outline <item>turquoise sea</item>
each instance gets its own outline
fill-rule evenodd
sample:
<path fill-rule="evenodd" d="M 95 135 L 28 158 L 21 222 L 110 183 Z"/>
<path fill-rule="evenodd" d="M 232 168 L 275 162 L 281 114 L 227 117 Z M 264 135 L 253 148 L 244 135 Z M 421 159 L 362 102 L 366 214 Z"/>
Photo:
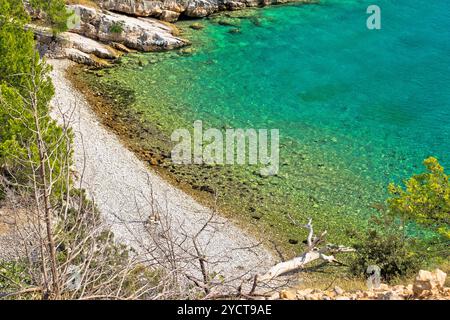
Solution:
<path fill-rule="evenodd" d="M 450 3 L 446 0 L 322 0 L 320 4 L 310 5 L 293 4 L 233 13 L 229 25 L 218 24 L 223 17 L 199 20 L 206 28 L 196 31 L 187 28 L 194 20 L 178 23 L 192 41 L 191 51 L 134 55 L 125 58 L 119 67 L 99 72 L 109 76 L 95 77 L 94 85 L 113 96 L 118 86 L 128 92 L 120 111 L 151 128 L 151 136 L 141 136 L 142 146 L 156 153 L 167 153 L 162 146 L 174 128 L 191 127 L 194 120 L 203 120 L 206 127 L 263 128 L 281 130 L 280 173 L 277 177 L 261 178 L 249 167 L 178 167 L 162 161 L 178 182 L 191 184 L 194 190 L 208 190 L 205 185 L 217 191 L 224 206 L 252 222 L 284 238 L 299 238 L 298 230 L 292 227 L 291 216 L 301 221 L 311 216 L 321 228 L 326 228 L 338 238 L 347 226 L 362 224 L 387 197 L 386 186 L 392 181 L 398 182 L 423 169 L 421 162 L 430 155 L 437 157 L 445 167 L 450 168 Z M 373 3 L 381 8 L 382 30 L 367 30 L 367 7 Z"/>

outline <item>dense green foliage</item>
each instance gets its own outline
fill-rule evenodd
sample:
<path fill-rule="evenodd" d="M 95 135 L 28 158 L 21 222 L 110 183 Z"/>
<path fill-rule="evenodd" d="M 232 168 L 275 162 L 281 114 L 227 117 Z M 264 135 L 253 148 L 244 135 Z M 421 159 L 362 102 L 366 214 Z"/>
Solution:
<path fill-rule="evenodd" d="M 433 229 L 448 239 L 450 239 L 450 183 L 449 176 L 445 174 L 444 169 L 439 163 L 436 158 L 430 157 L 423 162 L 427 172 L 413 176 L 409 180 L 405 181 L 405 188 L 392 184 L 389 185 L 389 191 L 392 196 L 388 201 L 389 206 L 391 211 L 407 221 L 412 220 L 419 224 Z"/>
<path fill-rule="evenodd" d="M 387 216 L 385 217 L 373 217 L 370 222 L 367 232 L 354 232 L 349 235 L 353 242 L 353 246 L 356 250 L 356 256 L 350 265 L 350 269 L 353 274 L 362 276 L 366 275 L 367 268 L 371 265 L 377 265 L 381 270 L 381 275 L 384 280 L 388 281 L 415 273 L 423 263 L 423 258 L 425 253 L 420 253 L 422 250 L 420 242 L 417 242 L 414 238 L 405 236 L 404 230 L 401 224 L 391 217 Z"/>
<path fill-rule="evenodd" d="M 24 25 L 30 20 L 28 15 L 24 9 L 20 0 L 0 0 L 0 82 L 5 83 L 12 87 L 19 88 L 25 84 L 26 75 L 31 71 L 31 61 L 35 55 L 34 48 L 33 33 L 24 29 Z"/>
<path fill-rule="evenodd" d="M 29 2 L 31 6 L 34 10 L 38 10 L 45 13 L 44 14 L 46 22 L 55 32 L 59 32 L 66 31 L 67 27 L 67 20 L 71 14 L 70 12 L 66 10 L 65 4 L 64 0 L 30 0 Z"/>
<path fill-rule="evenodd" d="M 4 174 L 20 184 L 25 184 L 30 181 L 30 176 L 38 161 L 38 154 L 36 142 L 35 117 L 39 118 L 43 139 L 49 152 L 50 161 L 53 165 L 52 176 L 57 177 L 68 160 L 65 154 L 66 144 L 61 138 L 63 130 L 49 117 L 49 103 L 54 93 L 54 89 L 49 76 L 50 66 L 40 59 L 36 50 L 32 31 L 26 30 L 25 25 L 29 20 L 20 0 L 0 0 L 0 57 L 0 121 L 2 125 L 0 129 L 0 169 Z M 36 108 L 32 105 L 35 100 Z"/>
<path fill-rule="evenodd" d="M 377 265 L 381 270 L 381 274 L 384 279 L 389 281 L 398 277 L 406 276 L 414 272 L 420 267 L 427 263 L 441 263 L 448 259 L 448 241 L 450 237 L 449 221 L 450 211 L 450 185 L 449 176 L 445 174 L 444 169 L 436 158 L 430 157 L 423 161 L 427 172 L 416 175 L 405 181 L 405 188 L 391 183 L 388 188 L 391 195 L 387 202 L 387 208 L 381 208 L 380 215 L 372 218 L 367 231 L 363 233 L 353 232 L 351 236 L 354 246 L 357 251 L 356 257 L 351 264 L 351 270 L 354 274 L 363 275 L 369 265 Z M 430 229 L 427 233 L 426 229 Z"/>
<path fill-rule="evenodd" d="M 26 264 L 21 262 L 15 261 L 0 261 L 0 294 L 15 290 L 20 288 L 19 284 L 32 284 L 32 280 L 28 272 Z M 0 295 L 0 299 L 4 297 Z"/>

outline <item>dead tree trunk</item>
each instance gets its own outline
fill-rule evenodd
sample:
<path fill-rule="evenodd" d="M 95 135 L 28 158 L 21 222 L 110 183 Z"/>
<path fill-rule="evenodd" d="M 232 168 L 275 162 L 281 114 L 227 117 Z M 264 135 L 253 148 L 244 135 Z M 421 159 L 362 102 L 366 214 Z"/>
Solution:
<path fill-rule="evenodd" d="M 317 237 L 314 234 L 312 223 L 312 219 L 309 219 L 308 223 L 302 227 L 309 229 L 307 240 L 308 249 L 301 255 L 288 261 L 282 262 L 274 266 L 265 274 L 258 277 L 258 281 L 268 281 L 277 277 L 283 274 L 303 268 L 306 265 L 311 262 L 319 259 L 329 263 L 334 263 L 343 264 L 336 259 L 333 254 L 344 252 L 351 252 L 356 251 L 352 248 L 338 245 L 328 244 L 322 248 L 318 248 L 317 245 L 321 243 L 326 235 L 326 231 Z"/>
<path fill-rule="evenodd" d="M 31 88 L 29 102 L 34 121 L 36 142 L 39 157 L 38 172 L 38 177 L 43 198 L 44 220 L 47 235 L 48 249 L 50 256 L 50 263 L 52 279 L 52 293 L 56 299 L 60 299 L 60 291 L 56 253 L 56 248 L 52 226 L 53 217 L 52 216 L 52 210 L 50 201 L 51 187 L 51 183 L 48 183 L 47 178 L 49 173 L 46 170 L 46 166 L 49 165 L 45 142 L 42 136 L 42 130 L 40 122 L 39 104 L 37 92 L 39 91 L 38 85 L 36 81 L 38 77 L 42 77 L 44 76 L 38 73 L 35 67 L 30 75 L 31 81 Z M 39 203 L 39 199 L 35 200 Z"/>

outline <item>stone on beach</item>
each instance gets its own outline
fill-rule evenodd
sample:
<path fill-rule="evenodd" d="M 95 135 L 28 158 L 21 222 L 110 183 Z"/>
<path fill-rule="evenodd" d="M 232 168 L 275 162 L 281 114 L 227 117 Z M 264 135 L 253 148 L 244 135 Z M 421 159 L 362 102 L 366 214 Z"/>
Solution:
<path fill-rule="evenodd" d="M 437 269 L 433 272 L 424 270 L 420 270 L 414 282 L 413 291 L 416 296 L 428 295 L 435 291 L 443 289 L 445 284 L 447 274 L 439 269 Z"/>
<path fill-rule="evenodd" d="M 65 50 L 65 54 L 67 58 L 75 62 L 89 66 L 95 67 L 97 68 L 101 68 L 110 66 L 110 64 L 104 60 L 98 58 L 92 54 L 89 54 L 81 51 L 75 48 L 68 48 L 66 49 Z"/>

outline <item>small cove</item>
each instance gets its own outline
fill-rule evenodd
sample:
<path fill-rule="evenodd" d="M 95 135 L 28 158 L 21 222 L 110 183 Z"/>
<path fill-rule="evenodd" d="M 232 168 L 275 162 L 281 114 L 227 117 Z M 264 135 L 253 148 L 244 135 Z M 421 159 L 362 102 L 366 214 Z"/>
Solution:
<path fill-rule="evenodd" d="M 206 27 L 201 30 L 189 30 L 187 21 L 178 23 L 193 43 L 188 51 L 129 55 L 117 67 L 80 75 L 93 89 L 107 94 L 124 126 L 131 120 L 134 124 L 130 139 L 147 152 L 150 164 L 158 165 L 177 183 L 192 187 L 193 192 L 217 191 L 219 207 L 242 218 L 257 229 L 266 230 L 286 243 L 288 239 L 301 241 L 303 236 L 291 222 L 291 218 L 301 221 L 313 216 L 318 228 L 328 230 L 332 240 L 343 240 L 347 228 L 365 226 L 368 218 L 387 197 L 386 188 L 389 182 L 403 179 L 422 170 L 421 161 L 431 155 L 438 157 L 445 167 L 449 167 L 450 109 L 450 9 L 447 1 L 377 1 L 382 10 L 383 30 L 371 31 L 366 28 L 366 8 L 372 1 L 349 1 L 325 0 L 319 5 L 285 5 L 234 13 L 229 25 L 218 24 L 216 19 L 206 19 L 199 21 Z M 280 175 L 264 179 L 255 173 L 257 168 L 250 166 L 173 166 L 167 158 L 171 148 L 170 133 L 177 128 L 192 128 L 193 121 L 201 119 L 208 127 L 223 129 L 227 127 L 281 129 Z"/>

